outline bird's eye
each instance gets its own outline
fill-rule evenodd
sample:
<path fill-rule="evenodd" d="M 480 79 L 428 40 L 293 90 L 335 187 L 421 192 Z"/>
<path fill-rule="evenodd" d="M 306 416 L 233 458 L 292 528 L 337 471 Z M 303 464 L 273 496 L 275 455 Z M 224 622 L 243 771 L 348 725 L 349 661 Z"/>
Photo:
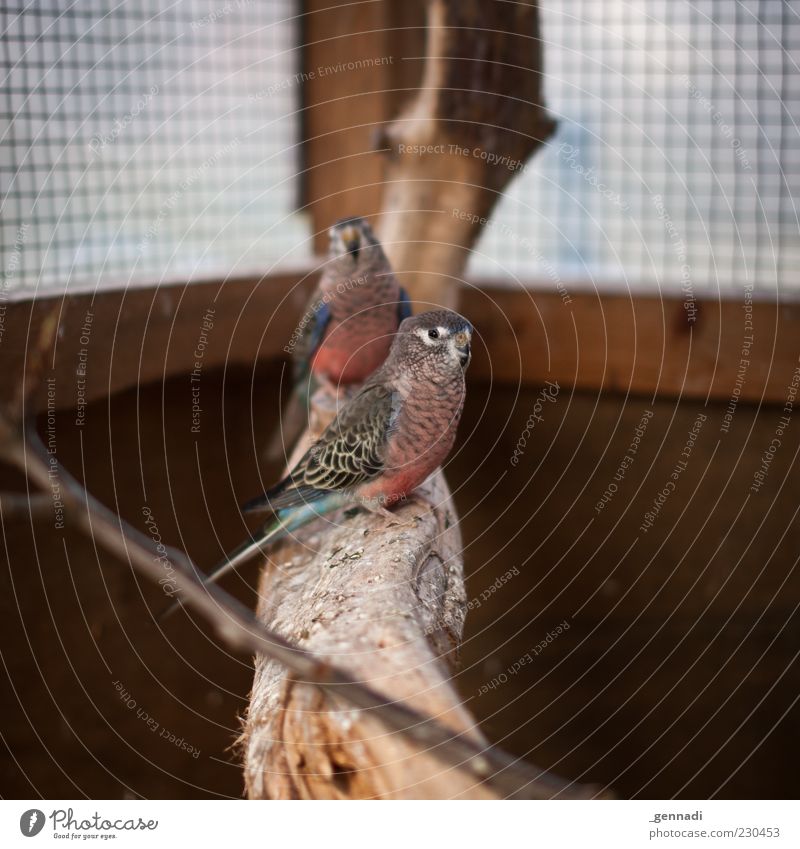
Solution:
<path fill-rule="evenodd" d="M 433 328 L 428 331 L 428 337 L 431 339 L 438 339 L 440 334 L 439 333 L 438 329 L 434 328 Z"/>

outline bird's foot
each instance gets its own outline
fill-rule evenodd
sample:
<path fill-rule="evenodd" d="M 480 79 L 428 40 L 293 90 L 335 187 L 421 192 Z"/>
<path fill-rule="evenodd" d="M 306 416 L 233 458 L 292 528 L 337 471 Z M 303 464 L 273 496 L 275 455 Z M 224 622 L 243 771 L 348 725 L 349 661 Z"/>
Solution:
<path fill-rule="evenodd" d="M 376 515 L 382 516 L 392 522 L 396 522 L 397 518 L 394 513 L 387 508 L 382 504 L 375 504 L 367 503 L 365 505 L 370 512 Z"/>
<path fill-rule="evenodd" d="M 403 520 L 396 514 L 384 508 L 383 515 L 390 519 L 390 525 L 395 527 L 406 528 L 416 528 L 421 520 L 421 515 L 416 515 L 412 516 L 408 519 Z"/>
<path fill-rule="evenodd" d="M 389 525 L 393 527 L 408 527 L 412 528 L 417 526 L 418 522 L 418 517 L 413 517 L 411 521 L 403 521 L 397 515 L 382 504 L 377 504 L 373 502 L 364 502 L 362 506 L 372 514 L 381 516 L 389 521 Z"/>
<path fill-rule="evenodd" d="M 406 499 L 405 503 L 417 505 L 425 513 L 429 512 L 434 508 L 432 503 L 422 492 L 414 492 Z M 416 517 L 421 519 L 421 514 Z"/>

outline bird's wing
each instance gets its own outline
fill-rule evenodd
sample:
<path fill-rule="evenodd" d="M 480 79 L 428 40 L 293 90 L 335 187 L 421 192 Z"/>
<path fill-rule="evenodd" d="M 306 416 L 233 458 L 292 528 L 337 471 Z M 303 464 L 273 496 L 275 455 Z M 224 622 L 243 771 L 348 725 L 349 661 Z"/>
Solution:
<path fill-rule="evenodd" d="M 404 288 L 400 286 L 399 290 L 398 313 L 398 325 L 404 320 L 412 315 L 412 307 L 410 297 Z"/>
<path fill-rule="evenodd" d="M 296 339 L 293 354 L 295 386 L 307 378 L 310 363 L 323 341 L 331 317 L 328 304 L 322 298 L 321 292 L 318 287 L 310 300 L 303 315 L 304 322 Z"/>
<path fill-rule="evenodd" d="M 312 390 L 309 383 L 311 361 L 322 343 L 330 321 L 330 311 L 319 287 L 317 287 L 303 314 L 292 352 L 292 390 L 283 412 L 281 423 L 272 435 L 265 451 L 265 457 L 273 461 L 284 457 L 307 424 L 308 418 L 307 406 Z"/>
<path fill-rule="evenodd" d="M 380 384 L 372 384 L 364 387 L 343 409 L 285 479 L 264 495 L 246 504 L 243 509 L 247 512 L 268 508 L 278 510 L 319 499 L 331 491 L 347 490 L 376 477 L 383 471 L 385 446 L 395 424 L 399 410 L 400 400 L 398 394 Z"/>

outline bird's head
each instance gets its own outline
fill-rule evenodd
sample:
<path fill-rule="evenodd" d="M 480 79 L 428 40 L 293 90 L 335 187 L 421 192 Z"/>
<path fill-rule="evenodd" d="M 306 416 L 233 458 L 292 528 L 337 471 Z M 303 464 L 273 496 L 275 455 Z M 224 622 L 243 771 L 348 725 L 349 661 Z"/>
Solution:
<path fill-rule="evenodd" d="M 455 370 L 466 371 L 471 359 L 471 343 L 473 328 L 470 322 L 457 313 L 449 310 L 438 310 L 420 314 L 404 320 L 400 326 L 395 344 L 404 360 L 443 372 Z"/>
<path fill-rule="evenodd" d="M 329 251 L 329 259 L 337 264 L 343 274 L 352 275 L 360 268 L 369 266 L 376 252 L 381 252 L 380 245 L 367 221 L 359 216 L 340 220 L 329 229 L 330 246 Z"/>

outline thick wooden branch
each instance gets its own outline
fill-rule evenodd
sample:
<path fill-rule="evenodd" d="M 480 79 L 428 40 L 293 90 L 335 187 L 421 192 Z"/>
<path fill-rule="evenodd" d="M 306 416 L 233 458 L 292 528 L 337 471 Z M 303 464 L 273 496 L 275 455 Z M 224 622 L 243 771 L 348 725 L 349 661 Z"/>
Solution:
<path fill-rule="evenodd" d="M 439 472 L 411 503 L 396 510 L 397 526 L 382 517 L 359 513 L 331 528 L 322 523 L 317 532 L 300 543 L 283 546 L 261 578 L 259 613 L 264 623 L 316 654 L 346 668 L 355 679 L 469 737 L 480 747 L 488 745 L 457 696 L 450 680 L 466 609 L 460 550 L 460 536 L 443 476 Z M 259 798 L 410 798 L 491 797 L 497 793 L 464 773 L 444 767 L 436 755 L 387 733 L 370 717 L 358 715 L 296 683 L 279 665 L 266 658 L 259 659 L 245 732 L 247 791 Z"/>
<path fill-rule="evenodd" d="M 395 269 L 400 272 L 415 298 L 429 304 L 455 305 L 455 280 L 463 274 L 469 250 L 503 190 L 535 150 L 553 131 L 555 124 L 544 109 L 542 93 L 542 64 L 537 3 L 531 2 L 508 3 L 497 0 L 431 0 L 428 7 L 428 35 L 424 76 L 418 95 L 382 133 L 379 146 L 390 148 L 380 234 Z"/>

